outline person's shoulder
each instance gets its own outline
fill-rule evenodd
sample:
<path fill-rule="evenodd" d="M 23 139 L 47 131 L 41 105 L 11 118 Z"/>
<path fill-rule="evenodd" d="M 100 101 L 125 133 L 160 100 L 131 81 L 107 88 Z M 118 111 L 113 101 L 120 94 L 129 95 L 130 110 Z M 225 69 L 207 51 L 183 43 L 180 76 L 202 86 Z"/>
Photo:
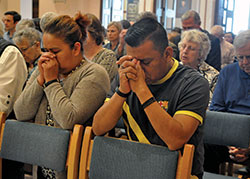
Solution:
<path fill-rule="evenodd" d="M 23 58 L 23 57 L 21 53 L 17 47 L 12 44 L 11 44 L 7 46 L 5 46 L 7 47 L 3 50 L 2 55 L 9 55 L 7 54 L 17 55 L 21 57 L 19 58 Z"/>
<path fill-rule="evenodd" d="M 195 80 L 193 81 L 199 80 L 203 80 L 201 81 L 205 80 L 206 82 L 206 79 L 196 70 L 188 66 L 186 66 L 179 64 L 178 69 L 177 67 L 176 74 L 180 75 L 179 76 L 179 78 L 183 78 L 185 81 L 189 82 Z"/>
<path fill-rule="evenodd" d="M 6 31 L 5 33 L 4 31 L 3 37 L 6 41 L 6 36 L 8 39 L 8 31 Z"/>
<path fill-rule="evenodd" d="M 219 74 L 219 71 L 212 66 L 207 63 L 204 61 L 201 63 L 200 70 L 206 72 L 211 72 L 215 74 Z"/>
<path fill-rule="evenodd" d="M 106 69 L 101 65 L 90 61 L 86 59 L 85 64 L 81 70 L 81 74 L 80 76 L 86 77 L 88 76 L 90 80 L 91 80 L 96 83 L 100 83 L 104 84 L 102 85 L 107 84 L 105 85 L 110 84 L 109 76 Z"/>
<path fill-rule="evenodd" d="M 104 73 L 106 72 L 105 68 L 101 65 L 97 63 L 95 63 L 91 61 L 86 59 L 84 63 L 84 65 L 82 65 L 82 70 L 80 71 L 87 72 L 91 72 L 91 74 Z"/>
<path fill-rule="evenodd" d="M 207 34 L 212 44 L 215 43 L 219 43 L 220 45 L 220 40 L 215 36 L 211 34 L 207 31 L 203 29 L 201 31 Z"/>
<path fill-rule="evenodd" d="M 235 71 L 233 70 L 237 69 L 238 65 L 239 67 L 238 62 L 235 62 L 231 64 L 226 65 L 223 69 L 222 67 L 222 71 L 221 69 L 220 73 L 225 73 Z"/>
<path fill-rule="evenodd" d="M 115 52 L 109 49 L 105 48 L 103 48 L 103 53 L 108 53 L 115 54 Z"/>
<path fill-rule="evenodd" d="M 109 42 L 103 45 L 104 48 L 108 48 L 109 50 L 111 43 Z"/>
<path fill-rule="evenodd" d="M 105 48 L 103 48 L 102 53 L 102 55 L 108 56 L 112 56 L 116 57 L 116 56 L 115 52 L 109 49 Z"/>
<path fill-rule="evenodd" d="M 209 33 L 209 35 L 208 36 L 212 44 L 216 43 L 220 44 L 220 40 L 215 36 Z"/>
<path fill-rule="evenodd" d="M 239 70 L 239 67 L 238 62 L 234 62 L 234 63 L 226 65 L 226 66 L 222 68 L 219 75 L 222 76 L 226 77 L 230 77 L 235 74 L 239 72 L 238 68 Z"/>
<path fill-rule="evenodd" d="M 234 49 L 234 46 L 230 43 L 223 39 L 222 43 L 223 43 L 225 47 L 231 50 L 232 49 Z"/>

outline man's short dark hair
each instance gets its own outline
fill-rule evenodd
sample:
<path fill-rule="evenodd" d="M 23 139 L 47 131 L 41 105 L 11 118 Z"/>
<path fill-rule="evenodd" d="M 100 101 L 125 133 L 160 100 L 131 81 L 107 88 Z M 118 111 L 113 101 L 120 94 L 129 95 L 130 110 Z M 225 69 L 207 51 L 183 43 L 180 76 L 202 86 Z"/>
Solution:
<path fill-rule="evenodd" d="M 158 51 L 163 55 L 163 54 L 165 50 L 168 45 L 168 40 L 166 31 L 160 23 L 159 23 L 155 20 L 151 18 L 143 18 L 130 27 L 127 32 L 125 38 L 126 43 L 130 46 L 133 47 L 137 47 L 143 43 L 147 40 L 151 40 L 152 41 L 154 45 L 154 49 Z"/>
<path fill-rule="evenodd" d="M 8 11 L 3 14 L 5 15 L 12 15 L 13 17 L 14 23 L 20 21 L 21 19 L 21 15 L 15 11 Z"/>

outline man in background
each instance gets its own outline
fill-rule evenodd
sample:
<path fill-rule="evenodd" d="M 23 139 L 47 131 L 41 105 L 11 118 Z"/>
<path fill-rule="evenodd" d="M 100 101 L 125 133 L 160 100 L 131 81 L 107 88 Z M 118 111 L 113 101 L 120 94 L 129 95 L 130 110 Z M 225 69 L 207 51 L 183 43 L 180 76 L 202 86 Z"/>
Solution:
<path fill-rule="evenodd" d="M 236 63 L 230 64 L 224 67 L 221 71 L 214 91 L 212 101 L 209 110 L 213 111 L 217 111 L 250 115 L 250 30 L 247 30 L 237 35 L 234 41 L 234 46 L 236 57 Z M 238 162 L 245 162 L 248 158 L 250 149 L 241 149 L 233 147 L 221 146 L 217 145 L 205 144 L 205 160 L 204 167 L 205 171 L 215 173 L 219 173 L 219 165 L 224 162 L 226 162 L 232 159 Z M 229 157 L 230 152 L 230 158 Z"/>
<path fill-rule="evenodd" d="M 4 13 L 3 22 L 5 26 L 5 32 L 3 37 L 4 39 L 13 43 L 12 39 L 16 30 L 16 26 L 17 24 L 21 19 L 21 15 L 15 11 L 8 11 Z"/>
<path fill-rule="evenodd" d="M 212 35 L 208 32 L 200 27 L 201 23 L 200 17 L 198 13 L 197 12 L 193 10 L 189 10 L 183 14 L 181 18 L 183 31 L 184 30 L 197 29 L 207 34 L 211 42 L 211 49 L 205 61 L 207 63 L 212 66 L 219 71 L 220 71 L 221 67 L 221 56 L 220 43 L 219 39 Z M 180 40 L 180 36 L 177 36 L 173 41 L 178 47 L 178 44 Z"/>

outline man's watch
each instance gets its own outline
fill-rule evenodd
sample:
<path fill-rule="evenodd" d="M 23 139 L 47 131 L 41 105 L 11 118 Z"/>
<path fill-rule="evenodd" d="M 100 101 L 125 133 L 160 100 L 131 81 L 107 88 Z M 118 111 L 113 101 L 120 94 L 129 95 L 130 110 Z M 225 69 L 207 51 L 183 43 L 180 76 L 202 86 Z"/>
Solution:
<path fill-rule="evenodd" d="M 45 88 L 49 86 L 51 84 L 55 82 L 59 82 L 59 80 L 57 79 L 53 79 L 55 80 L 51 80 L 43 84 L 44 89 Z"/>
<path fill-rule="evenodd" d="M 119 89 L 119 87 L 116 87 L 115 92 L 121 97 L 126 98 L 130 95 L 130 91 L 129 93 L 122 93 Z"/>

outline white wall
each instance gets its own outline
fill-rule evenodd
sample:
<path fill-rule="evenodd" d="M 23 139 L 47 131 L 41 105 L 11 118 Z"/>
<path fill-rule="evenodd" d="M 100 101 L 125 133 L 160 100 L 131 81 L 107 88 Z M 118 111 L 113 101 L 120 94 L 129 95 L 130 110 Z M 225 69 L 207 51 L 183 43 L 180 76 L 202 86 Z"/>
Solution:
<path fill-rule="evenodd" d="M 67 14 L 72 16 L 78 11 L 85 13 L 93 13 L 98 17 L 102 16 L 100 14 L 101 0 L 64 0 L 61 2 L 56 2 L 56 0 L 39 0 L 39 18 L 46 12 L 50 11 L 55 12 L 59 14 Z M 214 22 L 214 18 L 215 0 L 192 0 L 192 9 L 196 10 L 200 14 L 202 23 L 201 27 L 205 29 L 210 30 Z M 2 18 L 5 11 L 10 10 L 15 10 L 21 13 L 22 17 L 27 18 L 32 17 L 32 0 L 0 0 L 0 18 Z M 154 0 L 139 0 L 139 13 L 145 11 L 153 11 L 154 5 Z M 180 18 L 176 18 L 176 26 L 181 28 Z"/>
<path fill-rule="evenodd" d="M 0 18 L 2 19 L 4 12 L 13 10 L 18 12 L 19 14 L 20 12 L 20 0 L 0 0 Z"/>
<path fill-rule="evenodd" d="M 201 26 L 203 29 L 210 30 L 214 23 L 214 18 L 215 1 L 217 0 L 192 0 L 191 8 L 200 14 L 201 22 Z M 181 27 L 181 20 L 182 19 L 178 18 L 176 20 L 176 27 Z"/>
<path fill-rule="evenodd" d="M 24 19 L 27 18 L 32 18 L 32 0 L 21 0 L 20 5 L 20 13 Z"/>

